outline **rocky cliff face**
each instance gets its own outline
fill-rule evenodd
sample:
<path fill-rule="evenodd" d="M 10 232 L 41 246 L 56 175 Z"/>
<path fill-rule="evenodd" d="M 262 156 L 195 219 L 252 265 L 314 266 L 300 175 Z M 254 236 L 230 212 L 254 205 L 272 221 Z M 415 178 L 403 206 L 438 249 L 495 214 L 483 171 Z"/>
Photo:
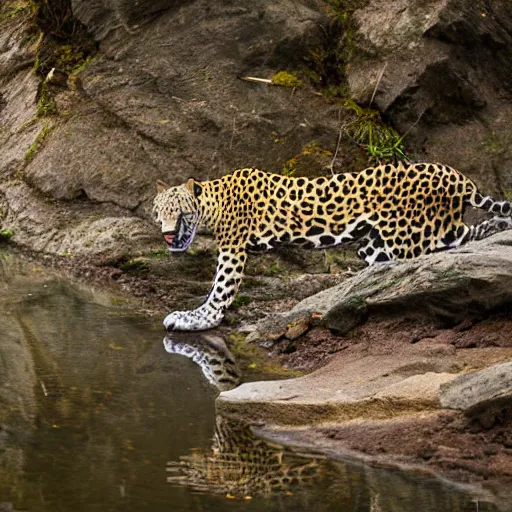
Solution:
<path fill-rule="evenodd" d="M 2 227 L 16 230 L 15 241 L 38 251 L 98 258 L 102 261 L 112 261 L 157 248 L 158 232 L 147 219 L 156 178 L 176 185 L 191 176 L 201 179 L 213 178 L 242 166 L 258 166 L 277 172 L 312 143 L 324 150 L 323 159 L 306 163 L 320 174 L 337 146 L 340 120 L 345 114 L 339 104 L 317 94 L 311 87 L 285 88 L 244 82 L 238 78 L 245 75 L 267 78 L 286 68 L 306 77 L 313 50 L 327 46 L 337 49 L 338 76 L 345 76 L 353 98 L 362 104 L 373 102 L 402 134 L 411 129 L 405 140 L 411 156 L 450 163 L 478 180 L 485 190 L 506 196 L 512 184 L 508 126 L 512 27 L 509 2 L 434 1 L 430 2 L 373 0 L 362 2 L 309 1 L 277 3 L 261 0 L 242 7 L 229 2 L 186 1 L 130 2 L 119 0 L 72 1 L 73 23 L 81 23 L 98 48 L 94 58 L 74 69 L 72 80 L 53 76 L 51 109 L 45 107 L 42 89 L 45 76 L 32 71 L 42 44 L 27 3 L 2 1 L 0 40 L 1 206 Z M 365 164 L 355 144 L 344 138 L 335 166 L 340 170 Z M 60 44 L 55 52 L 73 61 Z"/>
<path fill-rule="evenodd" d="M 509 121 L 511 113 L 512 5 L 506 1 L 491 2 L 460 0 L 446 0 L 427 2 L 412 0 L 391 1 L 373 0 L 356 10 L 353 16 L 355 23 L 354 35 L 355 57 L 347 72 L 351 92 L 356 100 L 363 103 L 369 101 L 377 83 L 381 77 L 374 99 L 375 103 L 402 133 L 408 132 L 406 143 L 416 155 L 429 160 L 446 162 L 475 178 L 482 187 L 495 194 L 510 196 L 512 183 Z"/>

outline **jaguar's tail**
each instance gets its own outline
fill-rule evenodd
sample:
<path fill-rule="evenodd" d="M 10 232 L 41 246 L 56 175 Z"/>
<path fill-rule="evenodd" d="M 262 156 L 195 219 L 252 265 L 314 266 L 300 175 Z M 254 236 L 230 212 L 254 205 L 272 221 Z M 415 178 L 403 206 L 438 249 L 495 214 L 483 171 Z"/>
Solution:
<path fill-rule="evenodd" d="M 508 201 L 497 201 L 490 196 L 483 196 L 475 187 L 474 191 L 469 197 L 466 203 L 476 208 L 483 209 L 492 214 L 496 217 L 507 217 L 512 216 L 512 204 Z"/>
<path fill-rule="evenodd" d="M 497 201 L 490 196 L 484 196 L 477 190 L 475 186 L 471 194 L 465 203 L 473 207 L 485 210 L 489 213 L 493 214 L 492 218 L 481 222 L 475 225 L 468 226 L 468 230 L 465 234 L 462 243 L 475 240 L 480 240 L 494 234 L 505 230 L 512 229 L 512 204 L 508 201 Z"/>

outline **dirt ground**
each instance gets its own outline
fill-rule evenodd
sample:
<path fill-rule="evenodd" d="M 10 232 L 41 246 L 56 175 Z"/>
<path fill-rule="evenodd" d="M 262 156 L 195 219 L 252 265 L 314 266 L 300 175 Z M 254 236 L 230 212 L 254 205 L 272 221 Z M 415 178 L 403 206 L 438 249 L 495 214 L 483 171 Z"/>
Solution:
<path fill-rule="evenodd" d="M 496 419 L 492 426 L 484 427 L 479 420 L 472 420 L 455 411 L 441 411 L 431 414 L 420 415 L 413 419 L 399 419 L 363 424 L 338 425 L 319 430 L 319 434 L 341 443 L 346 448 L 371 455 L 390 455 L 393 459 L 403 462 L 422 464 L 441 472 L 455 480 L 470 482 L 492 480 L 512 483 L 512 414 L 510 410 L 504 410 Z"/>

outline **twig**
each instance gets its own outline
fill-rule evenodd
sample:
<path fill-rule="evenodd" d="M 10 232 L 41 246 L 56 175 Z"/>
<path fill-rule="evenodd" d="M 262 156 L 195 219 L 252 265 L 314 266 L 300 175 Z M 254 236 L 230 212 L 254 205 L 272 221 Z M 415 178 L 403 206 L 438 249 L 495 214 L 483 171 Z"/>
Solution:
<path fill-rule="evenodd" d="M 330 166 L 330 170 L 332 175 L 334 175 L 334 168 L 335 160 L 336 160 L 340 145 L 344 127 L 345 127 L 345 123 L 341 123 L 341 110 L 339 110 L 338 113 L 338 118 L 340 122 L 340 126 L 338 138 L 336 148 Z"/>
<path fill-rule="evenodd" d="M 272 84 L 272 80 L 270 79 L 259 78 L 257 77 L 243 76 L 245 77 L 240 77 L 240 79 L 246 81 L 259 83 Z"/>
<path fill-rule="evenodd" d="M 404 134 L 401 138 L 403 140 L 411 131 L 419 122 L 425 112 L 424 110 L 419 116 L 417 119 L 409 128 Z"/>
<path fill-rule="evenodd" d="M 388 63 L 387 64 L 387 60 L 379 74 L 372 96 L 370 101 L 369 106 L 372 104 L 376 94 L 379 86 L 381 82 L 386 68 Z"/>
<path fill-rule="evenodd" d="M 233 118 L 233 123 L 232 134 L 229 146 L 230 151 L 232 149 L 233 141 L 234 141 L 235 133 L 236 128 L 235 127 L 236 117 Z"/>
<path fill-rule="evenodd" d="M 40 379 L 40 384 L 43 391 L 45 397 L 48 397 L 48 393 L 45 385 L 43 381 L 41 380 Z"/>

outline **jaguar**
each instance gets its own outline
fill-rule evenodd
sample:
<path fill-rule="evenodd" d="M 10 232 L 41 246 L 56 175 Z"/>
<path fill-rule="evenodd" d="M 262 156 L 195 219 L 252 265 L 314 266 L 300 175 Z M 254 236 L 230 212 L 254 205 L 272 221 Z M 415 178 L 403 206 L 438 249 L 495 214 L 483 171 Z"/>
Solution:
<path fill-rule="evenodd" d="M 348 172 L 312 179 L 274 174 L 251 168 L 241 169 L 217 179 L 202 182 L 192 179 L 182 185 L 170 187 L 159 180 L 153 206 L 154 219 L 161 225 L 163 236 L 171 252 L 185 251 L 190 247 L 199 226 L 203 225 L 212 230 L 219 250 L 217 268 L 211 289 L 203 304 L 194 310 L 171 312 L 163 322 L 167 330 L 205 330 L 219 325 L 227 308 L 231 305 L 240 286 L 248 252 L 269 250 L 283 244 L 322 249 L 348 243 L 359 243 L 358 255 L 370 265 L 392 261 L 407 261 L 433 252 L 450 249 L 512 227 L 512 204 L 482 195 L 474 182 L 453 168 L 441 164 L 400 162 L 396 164 L 383 164 L 357 172 Z M 491 216 L 475 225 L 465 224 L 464 213 L 467 207 L 483 209 Z"/>

